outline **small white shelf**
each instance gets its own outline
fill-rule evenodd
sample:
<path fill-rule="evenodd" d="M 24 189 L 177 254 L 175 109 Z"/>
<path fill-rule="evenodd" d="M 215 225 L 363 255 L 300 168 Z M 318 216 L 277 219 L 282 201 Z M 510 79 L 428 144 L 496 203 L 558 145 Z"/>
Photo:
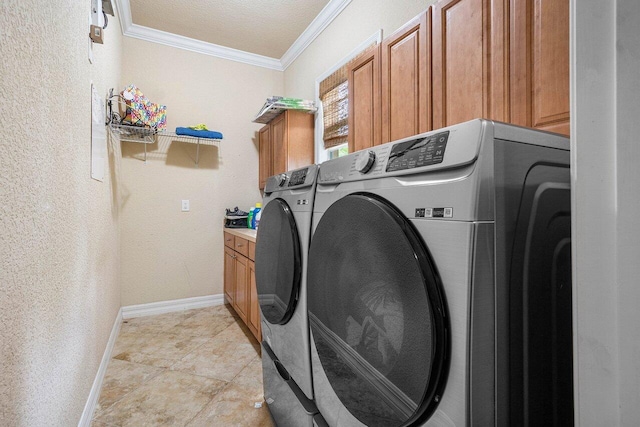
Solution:
<path fill-rule="evenodd" d="M 201 144 L 204 145 L 219 146 L 219 142 L 223 139 L 201 138 L 188 135 L 179 135 L 174 132 L 162 131 L 157 134 L 161 138 L 165 138 L 171 141 L 185 142 L 197 145 L 196 152 L 196 157 L 195 164 L 198 168 L 199 158 L 199 148 Z"/>
<path fill-rule="evenodd" d="M 313 114 L 317 111 L 317 107 L 309 108 L 295 108 L 280 106 L 273 104 L 263 110 L 254 118 L 253 122 L 256 123 L 266 124 L 282 113 L 286 110 L 292 110 L 304 112 L 309 114 Z"/>

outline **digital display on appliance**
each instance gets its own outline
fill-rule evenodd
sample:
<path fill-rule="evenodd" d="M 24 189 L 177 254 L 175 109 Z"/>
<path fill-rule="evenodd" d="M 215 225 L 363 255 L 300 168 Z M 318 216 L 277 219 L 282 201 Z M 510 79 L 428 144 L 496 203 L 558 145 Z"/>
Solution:
<path fill-rule="evenodd" d="M 288 186 L 289 187 L 300 185 L 305 183 L 307 173 L 307 169 L 301 169 L 303 170 L 298 170 L 291 173 L 291 175 L 289 179 Z"/>
<path fill-rule="evenodd" d="M 387 172 L 402 170 L 426 166 L 441 163 L 443 159 L 449 134 L 449 130 L 424 138 L 420 138 L 396 144 L 392 147 L 386 169 Z"/>

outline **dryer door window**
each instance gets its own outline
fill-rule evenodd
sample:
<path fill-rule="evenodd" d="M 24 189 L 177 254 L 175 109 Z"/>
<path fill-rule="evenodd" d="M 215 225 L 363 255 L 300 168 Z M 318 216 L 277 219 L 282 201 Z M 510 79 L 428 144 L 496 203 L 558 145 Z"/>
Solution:
<path fill-rule="evenodd" d="M 301 256 L 299 235 L 293 214 L 287 203 L 281 199 L 274 199 L 264 207 L 256 240 L 256 254 L 255 267 L 258 298 L 263 317 L 267 321 L 272 324 L 286 324 L 293 314 L 298 299 L 301 276 Z"/>
<path fill-rule="evenodd" d="M 352 194 L 334 203 L 323 215 L 314 233 L 310 249 L 307 281 L 309 318 L 315 348 L 325 374 L 335 393 L 350 413 L 367 426 L 398 426 L 417 425 L 425 421 L 434 411 L 443 391 L 448 371 L 449 331 L 446 306 L 440 280 L 426 246 L 409 221 L 388 202 L 368 194 Z"/>

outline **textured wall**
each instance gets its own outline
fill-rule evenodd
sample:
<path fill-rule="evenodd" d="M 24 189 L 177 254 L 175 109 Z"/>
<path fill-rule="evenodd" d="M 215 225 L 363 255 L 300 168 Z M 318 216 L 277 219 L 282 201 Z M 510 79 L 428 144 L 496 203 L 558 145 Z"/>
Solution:
<path fill-rule="evenodd" d="M 319 36 L 285 71 L 285 91 L 288 96 L 314 99 L 315 93 L 315 80 L 347 55 L 361 43 L 378 30 L 383 29 L 383 38 L 388 36 L 422 11 L 426 10 L 435 0 L 405 0 L 399 1 L 377 0 L 353 0 Z"/>
<path fill-rule="evenodd" d="M 0 4 L 0 362 L 0 426 L 76 425 L 80 417 L 120 306 L 118 180 L 119 146 L 110 151 L 106 179 L 102 183 L 90 179 L 90 83 L 92 79 L 101 94 L 120 80 L 121 35 L 115 18 L 106 32 L 106 45 L 94 47 L 95 62 L 91 66 L 87 60 L 89 0 L 71 0 L 63 2 L 2 0 Z"/>
<path fill-rule="evenodd" d="M 268 96 L 282 94 L 283 73 L 125 37 L 123 41 L 122 85 L 134 83 L 154 102 L 166 104 L 168 129 L 204 123 L 210 128 L 221 131 L 225 136 L 219 147 L 200 146 L 200 168 L 195 168 L 196 145 L 179 142 L 170 143 L 164 139 L 149 147 L 147 165 L 143 161 L 143 147 L 139 144 L 123 142 L 123 193 L 125 201 L 122 211 L 122 306 L 223 293 L 223 250 L 222 229 L 224 208 L 238 206 L 245 210 L 262 199 L 258 189 L 258 155 L 256 133 L 262 126 L 251 122 Z M 191 212 L 181 212 L 181 199 L 190 199 Z"/>

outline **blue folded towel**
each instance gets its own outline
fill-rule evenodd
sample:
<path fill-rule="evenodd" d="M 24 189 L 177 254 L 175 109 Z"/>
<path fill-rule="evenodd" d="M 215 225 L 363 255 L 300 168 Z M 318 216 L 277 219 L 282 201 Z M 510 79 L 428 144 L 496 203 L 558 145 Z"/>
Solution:
<path fill-rule="evenodd" d="M 195 130 L 185 127 L 177 127 L 175 131 L 176 135 L 185 135 L 200 138 L 219 139 L 223 139 L 222 133 L 215 131 Z"/>

